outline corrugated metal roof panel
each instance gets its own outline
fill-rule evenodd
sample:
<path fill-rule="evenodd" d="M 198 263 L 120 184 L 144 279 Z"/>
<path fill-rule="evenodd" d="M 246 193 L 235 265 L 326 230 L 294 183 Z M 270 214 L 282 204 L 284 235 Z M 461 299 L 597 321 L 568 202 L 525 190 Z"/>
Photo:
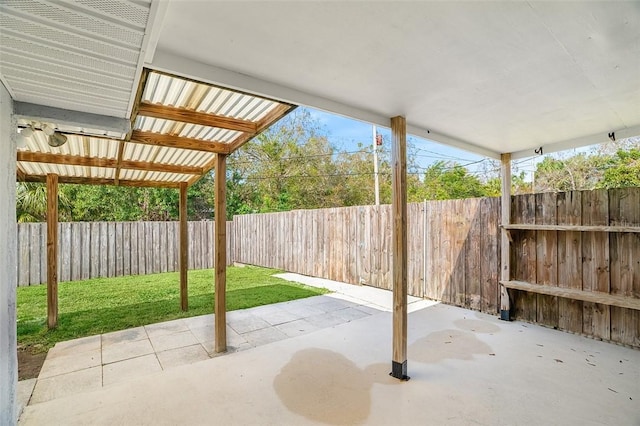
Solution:
<path fill-rule="evenodd" d="M 274 108 L 280 105 L 278 102 L 209 85 L 197 83 L 180 78 L 154 72 L 150 72 L 142 99 L 145 102 L 194 110 L 229 117 L 256 122 L 263 118 Z"/>

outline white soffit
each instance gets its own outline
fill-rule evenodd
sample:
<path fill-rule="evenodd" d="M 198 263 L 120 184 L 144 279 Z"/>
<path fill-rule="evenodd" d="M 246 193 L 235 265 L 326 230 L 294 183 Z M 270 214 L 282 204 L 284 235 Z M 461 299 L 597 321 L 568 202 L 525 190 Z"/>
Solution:
<path fill-rule="evenodd" d="M 133 96 L 137 89 L 147 38 L 145 34 L 151 21 L 151 0 L 1 0 L 0 5 L 0 77 L 6 84 L 14 99 L 18 101 L 121 118 L 129 118 Z"/>
<path fill-rule="evenodd" d="M 567 141 L 578 147 L 582 138 L 606 142 L 608 132 L 635 129 L 640 125 L 640 2 L 221 2 L 171 1 L 168 6 L 151 67 L 189 77 L 386 125 L 390 116 L 405 115 L 410 133 L 493 156 L 501 152 L 531 152 L 540 146 L 565 147 Z"/>

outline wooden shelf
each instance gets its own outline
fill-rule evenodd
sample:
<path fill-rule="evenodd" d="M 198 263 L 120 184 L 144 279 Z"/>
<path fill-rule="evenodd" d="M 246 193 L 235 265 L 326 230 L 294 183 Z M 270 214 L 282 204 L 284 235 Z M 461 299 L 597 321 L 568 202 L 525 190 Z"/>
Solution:
<path fill-rule="evenodd" d="M 500 284 L 507 288 L 541 294 L 566 298 L 570 299 L 602 304 L 624 308 L 640 310 L 640 299 L 627 296 L 616 295 L 599 292 L 590 292 L 576 289 L 556 287 L 556 286 L 537 284 L 513 280 L 511 281 L 500 281 Z"/>
<path fill-rule="evenodd" d="M 507 230 L 526 230 L 549 231 L 568 231 L 591 232 L 629 233 L 640 233 L 640 226 L 600 226 L 578 225 L 548 225 L 526 224 L 508 224 L 500 226 Z"/>

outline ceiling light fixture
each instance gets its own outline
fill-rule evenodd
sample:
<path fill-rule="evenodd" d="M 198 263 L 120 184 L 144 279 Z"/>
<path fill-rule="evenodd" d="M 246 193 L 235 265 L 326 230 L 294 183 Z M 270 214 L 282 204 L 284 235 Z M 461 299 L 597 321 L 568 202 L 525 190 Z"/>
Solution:
<path fill-rule="evenodd" d="M 48 144 L 53 147 L 59 147 L 63 145 L 67 142 L 67 136 L 57 131 L 55 131 L 50 135 L 48 135 Z"/>
<path fill-rule="evenodd" d="M 42 124 L 42 130 L 46 135 L 48 144 L 53 147 L 59 147 L 63 145 L 67 142 L 67 137 L 63 134 L 55 130 L 53 126 L 46 124 Z"/>

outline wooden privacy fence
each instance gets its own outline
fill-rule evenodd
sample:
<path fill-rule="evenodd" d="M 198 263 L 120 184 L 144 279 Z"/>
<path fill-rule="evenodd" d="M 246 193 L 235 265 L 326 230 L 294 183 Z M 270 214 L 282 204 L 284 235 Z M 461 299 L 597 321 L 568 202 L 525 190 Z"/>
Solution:
<path fill-rule="evenodd" d="M 364 206 L 241 216 L 234 218 L 234 259 L 238 262 L 270 267 L 355 284 L 362 284 L 391 289 L 391 206 Z M 500 200 L 492 198 L 443 201 L 408 204 L 408 294 L 496 314 L 499 308 L 500 236 L 501 211 Z M 556 286 L 623 297 L 626 306 L 640 304 L 640 233 L 567 231 L 553 230 L 511 230 L 511 279 L 542 285 Z M 640 226 L 640 188 L 620 189 L 512 196 L 511 224 Z M 640 310 L 510 289 L 515 318 L 640 348 Z"/>
<path fill-rule="evenodd" d="M 111 277 L 127 275 L 139 275 L 164 272 L 179 271 L 179 222 L 75 222 L 73 223 L 59 223 L 58 228 L 58 252 L 59 256 L 58 269 L 58 278 L 60 282 L 100 277 Z M 19 223 L 18 228 L 18 285 L 23 286 L 44 283 L 47 278 L 46 233 L 46 223 Z M 214 221 L 188 222 L 189 246 L 189 269 L 213 268 L 214 249 L 213 234 Z M 232 240 L 227 241 L 227 252 L 233 252 Z M 232 224 L 227 222 L 227 234 L 231 233 Z"/>
<path fill-rule="evenodd" d="M 640 310 L 549 295 L 549 290 L 562 288 L 592 297 L 594 292 L 624 300 L 623 306 L 640 304 L 640 232 L 596 232 L 562 228 L 567 225 L 640 227 L 640 188 L 620 189 L 512 196 L 511 219 L 511 236 L 511 284 L 525 286 L 535 285 L 535 291 L 510 290 L 513 315 L 517 318 L 640 348 Z M 227 224 L 228 263 L 237 262 L 273 268 L 355 284 L 361 284 L 390 289 L 392 269 L 391 246 L 391 206 L 385 205 L 297 211 L 237 216 Z M 408 205 L 408 294 L 495 314 L 499 310 L 500 240 L 501 207 L 499 198 L 416 202 Z M 128 223 L 62 223 L 59 228 L 60 244 L 59 280 L 64 281 L 94 277 L 176 271 L 178 267 L 178 224 L 174 222 L 134 222 Z M 19 285 L 38 284 L 46 280 L 46 224 L 18 224 Z M 213 222 L 189 222 L 189 269 L 211 268 L 213 264 Z M 521 229 L 542 224 L 547 228 Z"/>
<path fill-rule="evenodd" d="M 296 211 L 277 213 L 236 216 L 234 220 L 234 258 L 236 262 L 258 265 L 354 284 L 363 284 L 391 290 L 392 261 L 391 256 L 391 206 L 383 205 Z M 408 290 L 411 295 L 430 298 L 491 313 L 497 312 L 498 300 L 499 218 L 500 202 L 497 198 L 416 202 L 408 205 Z"/>

